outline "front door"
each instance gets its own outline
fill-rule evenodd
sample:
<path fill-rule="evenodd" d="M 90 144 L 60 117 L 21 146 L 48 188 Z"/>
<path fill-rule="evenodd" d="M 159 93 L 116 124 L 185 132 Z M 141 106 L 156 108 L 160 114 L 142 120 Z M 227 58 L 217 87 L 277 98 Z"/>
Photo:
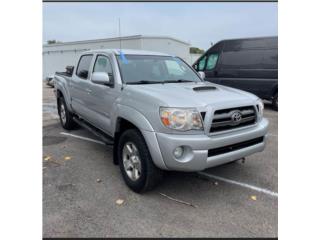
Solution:
<path fill-rule="evenodd" d="M 205 80 L 208 81 L 215 83 L 220 83 L 218 76 L 218 68 L 217 64 L 219 59 L 219 53 L 217 52 L 210 52 L 212 53 L 208 53 L 204 56 L 202 58 L 198 63 L 197 69 L 195 70 L 199 71 L 203 71 L 205 74 Z"/>
<path fill-rule="evenodd" d="M 94 121 L 94 125 L 102 130 L 107 133 L 111 134 L 111 115 L 113 111 L 114 103 L 117 96 L 117 92 L 115 91 L 114 84 L 114 74 L 113 67 L 110 60 L 109 56 L 98 54 L 95 58 L 93 69 L 93 74 L 96 72 L 104 72 L 109 75 L 110 83 L 108 86 L 94 83 L 90 80 L 89 82 L 90 96 L 90 110 L 92 117 L 91 121 Z"/>

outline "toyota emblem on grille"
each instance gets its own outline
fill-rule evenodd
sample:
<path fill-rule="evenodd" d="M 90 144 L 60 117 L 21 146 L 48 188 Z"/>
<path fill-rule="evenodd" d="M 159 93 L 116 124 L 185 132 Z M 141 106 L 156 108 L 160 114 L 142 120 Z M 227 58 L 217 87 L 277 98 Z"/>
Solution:
<path fill-rule="evenodd" d="M 232 113 L 231 118 L 233 122 L 239 124 L 242 119 L 242 115 L 240 111 L 234 111 L 236 112 Z"/>

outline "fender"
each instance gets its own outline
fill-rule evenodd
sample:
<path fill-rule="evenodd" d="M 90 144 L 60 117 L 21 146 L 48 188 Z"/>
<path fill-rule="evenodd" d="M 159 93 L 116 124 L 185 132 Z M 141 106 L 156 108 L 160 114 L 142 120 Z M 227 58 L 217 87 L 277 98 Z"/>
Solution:
<path fill-rule="evenodd" d="M 150 123 L 142 113 L 131 107 L 124 105 L 117 104 L 117 114 L 114 114 L 113 124 L 114 124 L 113 128 L 115 134 L 119 129 L 118 123 L 117 119 L 120 117 L 130 122 L 138 128 L 142 134 L 145 140 L 148 147 L 154 163 L 158 168 L 166 170 L 168 169 L 164 162 L 159 146 L 155 131 Z"/>
<path fill-rule="evenodd" d="M 115 130 L 113 132 L 117 132 L 117 118 L 120 117 L 125 119 L 133 124 L 142 131 L 149 131 L 154 132 L 154 130 L 151 124 L 150 123 L 142 113 L 131 107 L 125 105 L 117 104 L 116 110 L 117 112 L 118 113 L 114 114 L 112 122 L 113 122 L 113 127 L 111 128 Z"/>
<path fill-rule="evenodd" d="M 67 80 L 62 77 L 54 75 L 55 88 L 56 90 L 61 92 L 64 98 L 69 111 L 73 112 L 72 108 L 71 103 L 71 97 L 69 91 L 68 91 L 66 86 L 67 84 Z M 58 95 L 57 96 L 58 98 Z"/>

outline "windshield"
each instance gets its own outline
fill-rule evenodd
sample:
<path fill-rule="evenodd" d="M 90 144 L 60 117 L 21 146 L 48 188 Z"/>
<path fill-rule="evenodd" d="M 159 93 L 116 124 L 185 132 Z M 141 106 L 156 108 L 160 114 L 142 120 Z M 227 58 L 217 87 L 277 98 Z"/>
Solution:
<path fill-rule="evenodd" d="M 185 63 L 180 59 L 176 57 L 166 56 L 139 55 L 122 55 L 117 55 L 117 58 L 123 82 L 129 84 L 141 84 L 160 83 L 183 82 L 198 82 L 202 81 L 198 75 Z"/>

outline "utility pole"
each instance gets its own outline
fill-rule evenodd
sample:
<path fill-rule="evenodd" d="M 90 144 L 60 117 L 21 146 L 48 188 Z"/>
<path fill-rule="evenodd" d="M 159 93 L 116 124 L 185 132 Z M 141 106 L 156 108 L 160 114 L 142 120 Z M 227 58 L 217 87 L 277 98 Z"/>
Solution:
<path fill-rule="evenodd" d="M 119 37 L 120 51 L 122 49 L 121 38 L 121 25 L 120 18 L 118 19 L 119 27 L 118 25 L 119 29 Z"/>

